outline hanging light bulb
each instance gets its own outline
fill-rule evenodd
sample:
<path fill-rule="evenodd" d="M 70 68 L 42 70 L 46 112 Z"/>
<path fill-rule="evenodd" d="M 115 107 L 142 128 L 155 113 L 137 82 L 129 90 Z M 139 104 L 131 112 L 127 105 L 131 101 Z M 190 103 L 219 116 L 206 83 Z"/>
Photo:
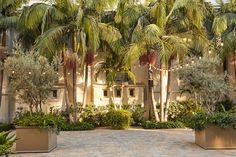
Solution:
<path fill-rule="evenodd" d="M 199 58 L 200 59 L 202 59 L 201 55 Z"/>
<path fill-rule="evenodd" d="M 191 62 L 193 65 L 194 61 L 194 60 L 192 60 Z"/>
<path fill-rule="evenodd" d="M 69 75 L 70 75 L 69 71 L 68 74 Z"/>
<path fill-rule="evenodd" d="M 43 72 L 43 76 L 44 75 L 47 73 Z"/>
<path fill-rule="evenodd" d="M 59 75 L 58 71 L 56 74 Z"/>
<path fill-rule="evenodd" d="M 180 66 L 180 70 L 181 69 L 184 67 Z"/>
<path fill-rule="evenodd" d="M 14 72 L 16 71 L 12 70 L 12 74 L 16 73 Z"/>
<path fill-rule="evenodd" d="M 29 72 L 29 76 L 30 75 L 33 73 Z"/>
<path fill-rule="evenodd" d="M 189 66 L 189 64 L 186 64 L 186 66 Z"/>
<path fill-rule="evenodd" d="M 212 52 L 210 48 L 208 52 L 210 55 Z"/>
<path fill-rule="evenodd" d="M 221 40 L 220 46 L 223 47 L 224 46 L 224 42 L 222 41 Z"/>

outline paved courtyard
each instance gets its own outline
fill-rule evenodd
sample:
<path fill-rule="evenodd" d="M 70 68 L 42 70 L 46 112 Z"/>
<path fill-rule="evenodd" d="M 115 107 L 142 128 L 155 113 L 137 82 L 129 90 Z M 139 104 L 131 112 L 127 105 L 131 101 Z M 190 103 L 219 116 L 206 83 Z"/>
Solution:
<path fill-rule="evenodd" d="M 61 132 L 58 138 L 58 147 L 50 153 L 34 153 L 11 155 L 14 157 L 236 157 L 236 150 L 205 150 L 199 147 L 194 144 L 194 132 L 190 130 L 148 130 L 136 129 L 124 130 L 122 131 L 118 130 L 96 129 L 98 130 L 91 131 Z"/>

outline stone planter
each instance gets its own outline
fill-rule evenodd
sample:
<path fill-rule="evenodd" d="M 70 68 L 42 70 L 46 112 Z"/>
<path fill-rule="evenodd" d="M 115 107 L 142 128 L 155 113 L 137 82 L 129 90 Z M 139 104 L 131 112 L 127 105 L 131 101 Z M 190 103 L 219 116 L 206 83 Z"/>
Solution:
<path fill-rule="evenodd" d="M 205 129 L 201 131 L 195 131 L 195 143 L 205 149 L 236 149 L 236 130 L 230 127 L 228 128 L 223 129 L 217 126 L 212 125 Z"/>
<path fill-rule="evenodd" d="M 55 132 L 50 129 L 45 128 L 33 127 L 16 127 L 16 152 L 49 152 L 55 148 L 57 147 L 57 136 Z"/>

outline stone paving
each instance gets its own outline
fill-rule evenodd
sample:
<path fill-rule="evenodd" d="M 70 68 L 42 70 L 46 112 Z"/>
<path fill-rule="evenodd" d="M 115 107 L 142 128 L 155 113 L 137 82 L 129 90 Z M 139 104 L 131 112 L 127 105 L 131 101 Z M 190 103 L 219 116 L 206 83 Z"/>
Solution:
<path fill-rule="evenodd" d="M 58 147 L 49 153 L 32 153 L 11 155 L 14 157 L 236 157 L 236 150 L 205 150 L 198 146 L 194 144 L 194 132 L 191 130 L 145 130 L 141 129 L 119 130 L 98 129 L 91 131 L 61 132 L 58 138 Z"/>

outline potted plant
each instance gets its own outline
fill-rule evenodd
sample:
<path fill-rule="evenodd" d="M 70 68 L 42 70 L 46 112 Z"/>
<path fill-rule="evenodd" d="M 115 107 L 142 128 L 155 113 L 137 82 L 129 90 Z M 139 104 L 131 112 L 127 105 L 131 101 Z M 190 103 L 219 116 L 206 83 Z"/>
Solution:
<path fill-rule="evenodd" d="M 60 129 L 60 124 L 65 124 L 65 123 L 64 119 L 60 116 L 52 113 L 48 114 L 44 114 L 43 112 L 34 113 L 26 112 L 18 115 L 14 122 L 16 126 L 16 135 L 17 139 L 16 144 L 16 152 L 49 152 L 55 148 L 57 147 L 57 134 L 59 133 Z"/>
<path fill-rule="evenodd" d="M 57 78 L 56 71 L 53 69 L 56 65 L 48 62 L 47 58 L 44 57 L 34 52 L 24 52 L 20 45 L 16 45 L 14 51 L 14 55 L 9 57 L 5 60 L 4 67 L 9 75 L 9 85 L 12 91 L 16 97 L 18 102 L 24 105 L 25 110 L 29 110 L 22 115 L 20 115 L 15 118 L 16 130 L 16 138 L 18 139 L 16 142 L 16 152 L 47 152 L 51 150 L 56 147 L 56 137 L 55 130 L 58 126 L 58 117 L 41 113 L 44 112 L 48 112 L 43 108 L 46 104 L 47 100 L 50 96 L 50 93 L 54 86 L 54 84 Z"/>
<path fill-rule="evenodd" d="M 194 129 L 195 129 L 195 143 L 205 149 L 235 149 L 236 147 L 236 113 L 226 112 L 221 112 L 209 114 L 202 112 L 203 113 L 198 113 L 191 118 L 190 119 L 189 126 Z"/>

